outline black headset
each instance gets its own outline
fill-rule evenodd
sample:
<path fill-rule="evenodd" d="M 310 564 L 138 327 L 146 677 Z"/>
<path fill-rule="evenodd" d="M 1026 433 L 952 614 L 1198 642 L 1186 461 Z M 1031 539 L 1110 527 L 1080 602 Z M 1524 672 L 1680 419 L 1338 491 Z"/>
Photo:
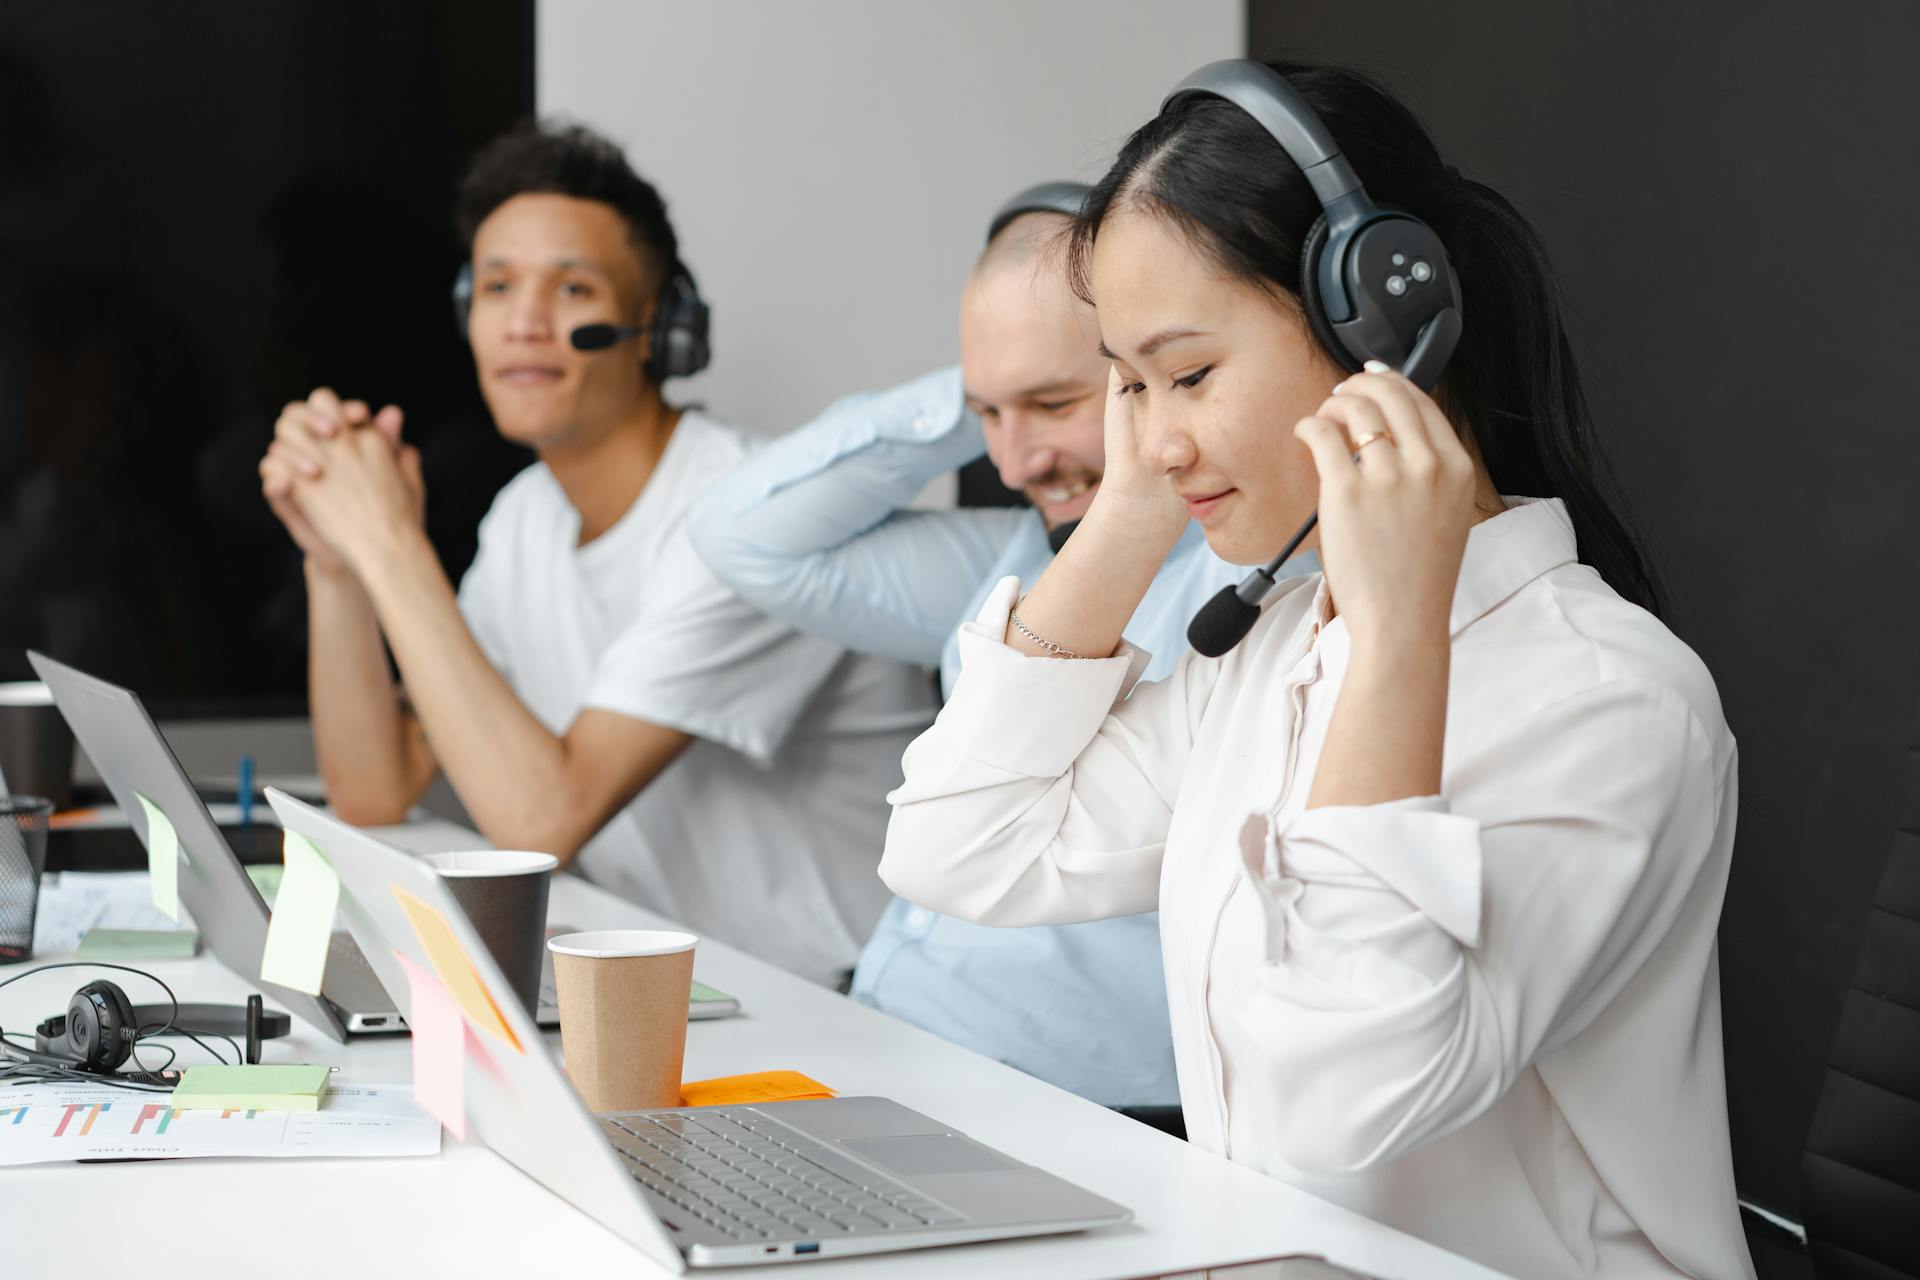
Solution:
<path fill-rule="evenodd" d="M 1256 60 L 1236 59 L 1210 63 L 1184 78 L 1163 101 L 1162 112 L 1187 95 L 1212 95 L 1233 104 L 1259 123 L 1302 171 L 1324 210 L 1305 234 L 1300 255 L 1299 296 L 1314 334 L 1348 372 L 1358 372 L 1368 359 L 1393 365 L 1423 389 L 1432 390 L 1460 339 L 1462 307 L 1458 283 L 1440 237 L 1417 215 L 1375 204 L 1317 115 L 1284 76 Z"/>
<path fill-rule="evenodd" d="M 676 260 L 656 297 L 651 323 L 647 327 L 606 323 L 581 326 L 569 333 L 570 344 L 581 351 L 599 351 L 647 332 L 649 340 L 644 370 L 656 384 L 672 377 L 690 376 L 706 368 L 711 358 L 710 328 L 711 308 L 701 297 L 692 274 Z M 474 283 L 471 263 L 462 265 L 452 286 L 451 297 L 457 330 L 463 341 L 468 338 Z"/>
<path fill-rule="evenodd" d="M 1188 95 L 1212 95 L 1233 104 L 1261 125 L 1303 173 L 1323 208 L 1301 244 L 1299 295 L 1310 326 L 1321 344 L 1350 373 L 1372 359 L 1390 363 L 1426 391 L 1435 387 L 1463 332 L 1459 284 L 1440 238 L 1424 221 L 1409 213 L 1375 204 L 1317 115 L 1285 77 L 1256 60 L 1236 59 L 1210 63 L 1184 78 L 1162 102 L 1162 111 Z M 1234 587 L 1225 588 L 1197 612 L 1188 629 L 1189 643 L 1203 656 L 1218 657 L 1232 649 L 1258 620 L 1260 603 L 1275 585 L 1275 575 L 1317 525 L 1317 512 L 1300 527 L 1277 556 Z"/>
<path fill-rule="evenodd" d="M 120 969 L 149 979 L 166 990 L 171 1000 L 164 1004 L 134 1005 L 116 982 L 98 979 L 79 988 L 69 1000 L 65 1014 L 46 1018 L 35 1027 L 33 1049 L 0 1040 L 0 1057 L 19 1064 L 114 1077 L 129 1060 L 141 1040 L 172 1035 L 246 1036 L 245 1062 L 258 1062 L 260 1042 L 290 1034 L 291 1018 L 284 1012 L 266 1011 L 259 995 L 250 996 L 244 1009 L 232 1005 L 187 1004 L 172 1000 L 172 990 L 150 974 L 127 966 L 64 961 L 34 969 L 7 979 L 7 984 L 51 969 L 81 967 Z"/>
<path fill-rule="evenodd" d="M 57 1064 L 103 1074 L 117 1071 L 129 1059 L 139 1034 L 139 1013 L 119 986 L 108 980 L 95 980 L 78 989 L 68 1003 L 66 1015 L 47 1018 L 35 1028 L 35 1051 L 19 1050 L 24 1058 L 46 1065 Z M 165 1006 L 161 1006 L 161 1021 L 165 1019 Z"/>

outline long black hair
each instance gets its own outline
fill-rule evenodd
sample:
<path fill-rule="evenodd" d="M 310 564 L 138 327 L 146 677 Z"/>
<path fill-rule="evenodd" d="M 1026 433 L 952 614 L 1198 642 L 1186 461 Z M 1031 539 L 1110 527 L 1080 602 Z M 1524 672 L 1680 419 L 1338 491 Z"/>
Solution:
<path fill-rule="evenodd" d="M 1461 284 L 1465 331 L 1438 391 L 1455 425 L 1468 432 L 1500 493 L 1563 499 L 1573 524 L 1580 555 L 1623 597 L 1660 616 L 1664 594 L 1595 440 L 1591 416 L 1564 320 L 1557 279 L 1539 235 L 1505 197 L 1447 165 L 1418 119 L 1383 87 L 1361 73 L 1341 67 L 1270 61 L 1318 114 L 1375 201 L 1419 215 L 1441 236 Z M 1088 261 L 1101 224 L 1111 209 L 1136 206 L 1167 219 L 1233 278 L 1297 297 L 1300 248 L 1321 207 L 1299 169 L 1265 129 L 1239 108 L 1215 96 L 1185 95 L 1134 133 L 1088 198 L 1069 235 L 1069 270 L 1077 294 L 1092 303 Z"/>

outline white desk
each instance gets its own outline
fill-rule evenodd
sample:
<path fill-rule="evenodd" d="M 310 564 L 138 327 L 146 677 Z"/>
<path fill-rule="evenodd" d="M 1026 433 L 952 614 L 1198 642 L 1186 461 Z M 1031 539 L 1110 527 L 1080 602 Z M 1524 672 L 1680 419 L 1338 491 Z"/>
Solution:
<path fill-rule="evenodd" d="M 1401 1280 L 1487 1280 L 1494 1272 L 1210 1154 L 717 944 L 701 943 L 695 975 L 742 1000 L 741 1016 L 689 1025 L 685 1074 L 692 1079 L 779 1068 L 796 1068 L 844 1094 L 882 1094 L 948 1122 L 979 1140 L 1133 1208 L 1133 1224 L 1100 1232 L 798 1265 L 795 1276 L 1039 1278 L 1145 1277 L 1299 1253 L 1318 1254 L 1361 1272 Z M 418 1277 L 438 1267 L 464 1275 L 653 1276 L 665 1271 L 480 1145 L 447 1138 L 438 1158 L 352 1161 L 209 1160 L 0 1169 L 0 1266 L 8 1275 L 47 1275 L 88 1255 L 107 1268 L 146 1279 L 331 1275 Z M 341 1047 L 296 1019 L 292 1037 L 267 1042 L 266 1059 L 338 1064 L 343 1079 L 388 1083 L 410 1080 L 410 1051 L 405 1037 L 363 1039 Z M 553 884 L 551 920 L 585 928 L 660 925 L 663 921 L 570 875 Z M 184 999 L 241 1001 L 253 986 L 205 957 L 146 964 Z M 22 1027 L 61 1007 L 86 974 L 59 970 L 0 991 L 0 1025 Z M 386 836 L 418 852 L 476 845 L 477 837 L 449 824 L 418 822 Z M 137 1003 L 154 998 L 132 976 L 114 974 Z"/>

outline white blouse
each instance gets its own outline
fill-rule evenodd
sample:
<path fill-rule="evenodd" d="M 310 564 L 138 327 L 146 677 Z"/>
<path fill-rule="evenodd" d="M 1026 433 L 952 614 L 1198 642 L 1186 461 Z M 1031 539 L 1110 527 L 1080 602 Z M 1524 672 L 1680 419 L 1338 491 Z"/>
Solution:
<path fill-rule="evenodd" d="M 1710 676 L 1689 648 L 1579 562 L 1563 503 L 1509 498 L 1510 510 L 1472 529 L 1454 601 L 1442 795 L 1371 806 L 1304 809 L 1348 658 L 1348 635 L 1318 575 L 1282 584 L 1246 641 L 1221 660 L 1188 654 L 1164 683 L 1135 685 L 1143 653 L 1080 661 L 1033 657 L 1001 643 L 1020 584 L 1007 578 L 961 636 L 963 674 L 937 722 L 908 749 L 880 874 L 895 891 L 920 904 L 984 924 L 1018 926 L 1158 911 L 1188 1136 L 1197 1144 L 1518 1277 L 1752 1276 L 1734 1195 L 1722 1067 L 1716 935 L 1734 835 L 1737 755 Z"/>

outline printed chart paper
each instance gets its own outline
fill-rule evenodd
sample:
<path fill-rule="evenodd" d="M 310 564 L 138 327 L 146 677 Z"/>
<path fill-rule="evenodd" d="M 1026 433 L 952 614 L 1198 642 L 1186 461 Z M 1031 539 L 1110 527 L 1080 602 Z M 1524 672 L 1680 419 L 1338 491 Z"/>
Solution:
<path fill-rule="evenodd" d="M 173 1110 L 165 1092 L 143 1093 L 97 1084 L 0 1085 L 0 1166 L 94 1159 L 229 1157 L 379 1157 L 435 1155 L 440 1149 L 440 1124 L 413 1101 L 410 1087 L 392 1084 L 332 1086 L 320 1110 L 311 1112 Z"/>

